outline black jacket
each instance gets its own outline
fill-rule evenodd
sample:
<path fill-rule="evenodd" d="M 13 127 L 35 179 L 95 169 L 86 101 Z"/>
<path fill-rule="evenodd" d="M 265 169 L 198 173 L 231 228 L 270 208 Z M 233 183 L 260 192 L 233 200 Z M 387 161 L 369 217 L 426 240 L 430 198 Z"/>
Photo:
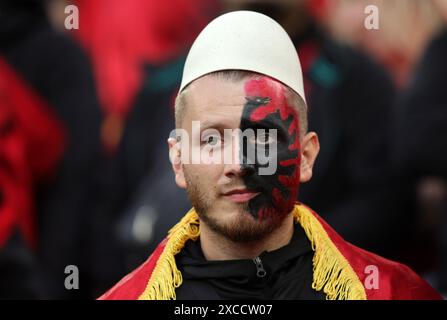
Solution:
<path fill-rule="evenodd" d="M 295 232 L 289 244 L 271 252 L 264 252 L 253 260 L 207 261 L 203 255 L 199 240 L 187 242 L 184 249 L 176 256 L 177 265 L 182 274 L 183 282 L 176 292 L 177 300 L 189 299 L 234 300 L 238 299 L 263 300 L 267 299 L 292 300 L 302 299 L 307 300 L 314 300 L 325 299 L 323 294 L 312 289 L 313 267 L 312 261 L 313 253 L 310 243 L 301 226 L 296 223 Z"/>

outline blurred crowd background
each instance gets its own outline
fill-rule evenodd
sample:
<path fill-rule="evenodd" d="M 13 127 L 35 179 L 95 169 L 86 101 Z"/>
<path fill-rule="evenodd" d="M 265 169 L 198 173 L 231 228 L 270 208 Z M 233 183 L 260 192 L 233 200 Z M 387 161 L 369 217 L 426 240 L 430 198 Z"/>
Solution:
<path fill-rule="evenodd" d="M 166 233 L 190 207 L 185 192 L 176 187 L 170 167 L 166 140 L 174 125 L 173 106 L 187 52 L 193 40 L 207 23 L 223 12 L 246 9 L 265 13 L 281 23 L 295 43 L 303 68 L 311 129 L 319 134 L 321 146 L 312 181 L 302 186 L 298 200 L 313 208 L 350 242 L 391 259 L 406 263 L 445 295 L 447 288 L 447 0 L 125 0 L 1 0 L 0 5 L 0 299 L 94 299 L 145 260 Z M 368 30 L 364 25 L 367 5 L 376 5 L 379 10 L 379 30 Z M 79 289 L 67 290 L 64 284 L 68 264 L 79 268 Z M 79 29 L 66 29 L 66 5 L 76 5 L 79 13 Z"/>

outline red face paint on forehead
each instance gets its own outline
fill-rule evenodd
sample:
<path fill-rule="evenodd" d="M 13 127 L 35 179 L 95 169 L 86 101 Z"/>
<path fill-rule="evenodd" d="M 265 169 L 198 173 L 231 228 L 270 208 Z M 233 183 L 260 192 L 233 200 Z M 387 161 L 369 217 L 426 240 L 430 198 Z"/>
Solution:
<path fill-rule="evenodd" d="M 297 111 L 288 103 L 286 95 L 286 90 L 280 82 L 268 77 L 262 77 L 258 79 L 252 79 L 246 82 L 244 89 L 247 97 L 265 97 L 269 99 L 269 103 L 259 108 L 250 114 L 250 121 L 258 122 L 264 120 L 269 115 L 279 111 L 280 118 L 284 121 L 289 117 L 293 118 L 288 129 L 289 135 L 298 135 L 297 139 L 295 139 L 295 143 L 289 147 L 291 151 L 299 149 L 299 124 Z"/>
<path fill-rule="evenodd" d="M 299 119 L 296 109 L 288 103 L 284 85 L 277 81 L 268 77 L 262 77 L 257 79 L 251 79 L 246 82 L 244 87 L 247 101 L 241 121 L 241 129 L 273 126 L 272 128 L 284 133 L 282 141 L 278 141 L 277 150 L 278 167 L 276 173 L 270 176 L 260 176 L 256 174 L 243 177 L 247 187 L 255 189 L 259 187 L 263 190 L 262 195 L 257 197 L 250 201 L 249 206 L 251 214 L 260 219 L 282 217 L 289 213 L 292 209 L 297 197 L 300 175 L 300 159 Z"/>

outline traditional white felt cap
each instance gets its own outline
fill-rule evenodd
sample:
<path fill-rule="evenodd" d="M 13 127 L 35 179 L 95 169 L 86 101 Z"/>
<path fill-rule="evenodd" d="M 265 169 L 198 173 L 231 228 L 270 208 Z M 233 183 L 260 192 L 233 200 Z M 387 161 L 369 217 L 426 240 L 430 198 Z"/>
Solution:
<path fill-rule="evenodd" d="M 190 50 L 185 63 L 181 85 L 180 92 L 191 82 L 211 72 L 225 70 L 242 70 L 253 71 L 273 78 L 287 85 L 297 93 L 305 100 L 302 72 L 297 51 L 286 31 L 275 21 L 266 15 L 250 11 L 234 11 L 220 16 L 209 23 L 197 37 Z"/>

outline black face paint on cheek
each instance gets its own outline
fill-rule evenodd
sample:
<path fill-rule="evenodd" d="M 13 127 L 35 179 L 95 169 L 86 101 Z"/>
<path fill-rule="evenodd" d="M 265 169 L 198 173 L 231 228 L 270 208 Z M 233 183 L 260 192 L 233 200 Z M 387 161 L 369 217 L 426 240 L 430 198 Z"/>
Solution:
<path fill-rule="evenodd" d="M 277 133 L 276 151 L 277 155 L 277 168 L 275 173 L 271 175 L 259 175 L 259 170 L 262 166 L 257 159 L 249 159 L 249 150 L 256 147 L 248 142 L 243 146 L 244 141 L 240 141 L 241 148 L 240 157 L 244 173 L 242 178 L 248 190 L 261 193 L 248 202 L 249 212 L 258 220 L 280 218 L 291 212 L 297 197 L 300 174 L 300 167 L 299 123 L 296 110 L 287 103 L 283 85 L 276 81 L 267 77 L 250 80 L 245 85 L 245 91 L 247 96 L 242 115 L 240 127 L 242 131 L 252 128 L 256 135 L 257 129 L 265 129 L 266 133 L 270 129 L 276 129 Z M 270 148 L 269 153 L 273 151 Z"/>

